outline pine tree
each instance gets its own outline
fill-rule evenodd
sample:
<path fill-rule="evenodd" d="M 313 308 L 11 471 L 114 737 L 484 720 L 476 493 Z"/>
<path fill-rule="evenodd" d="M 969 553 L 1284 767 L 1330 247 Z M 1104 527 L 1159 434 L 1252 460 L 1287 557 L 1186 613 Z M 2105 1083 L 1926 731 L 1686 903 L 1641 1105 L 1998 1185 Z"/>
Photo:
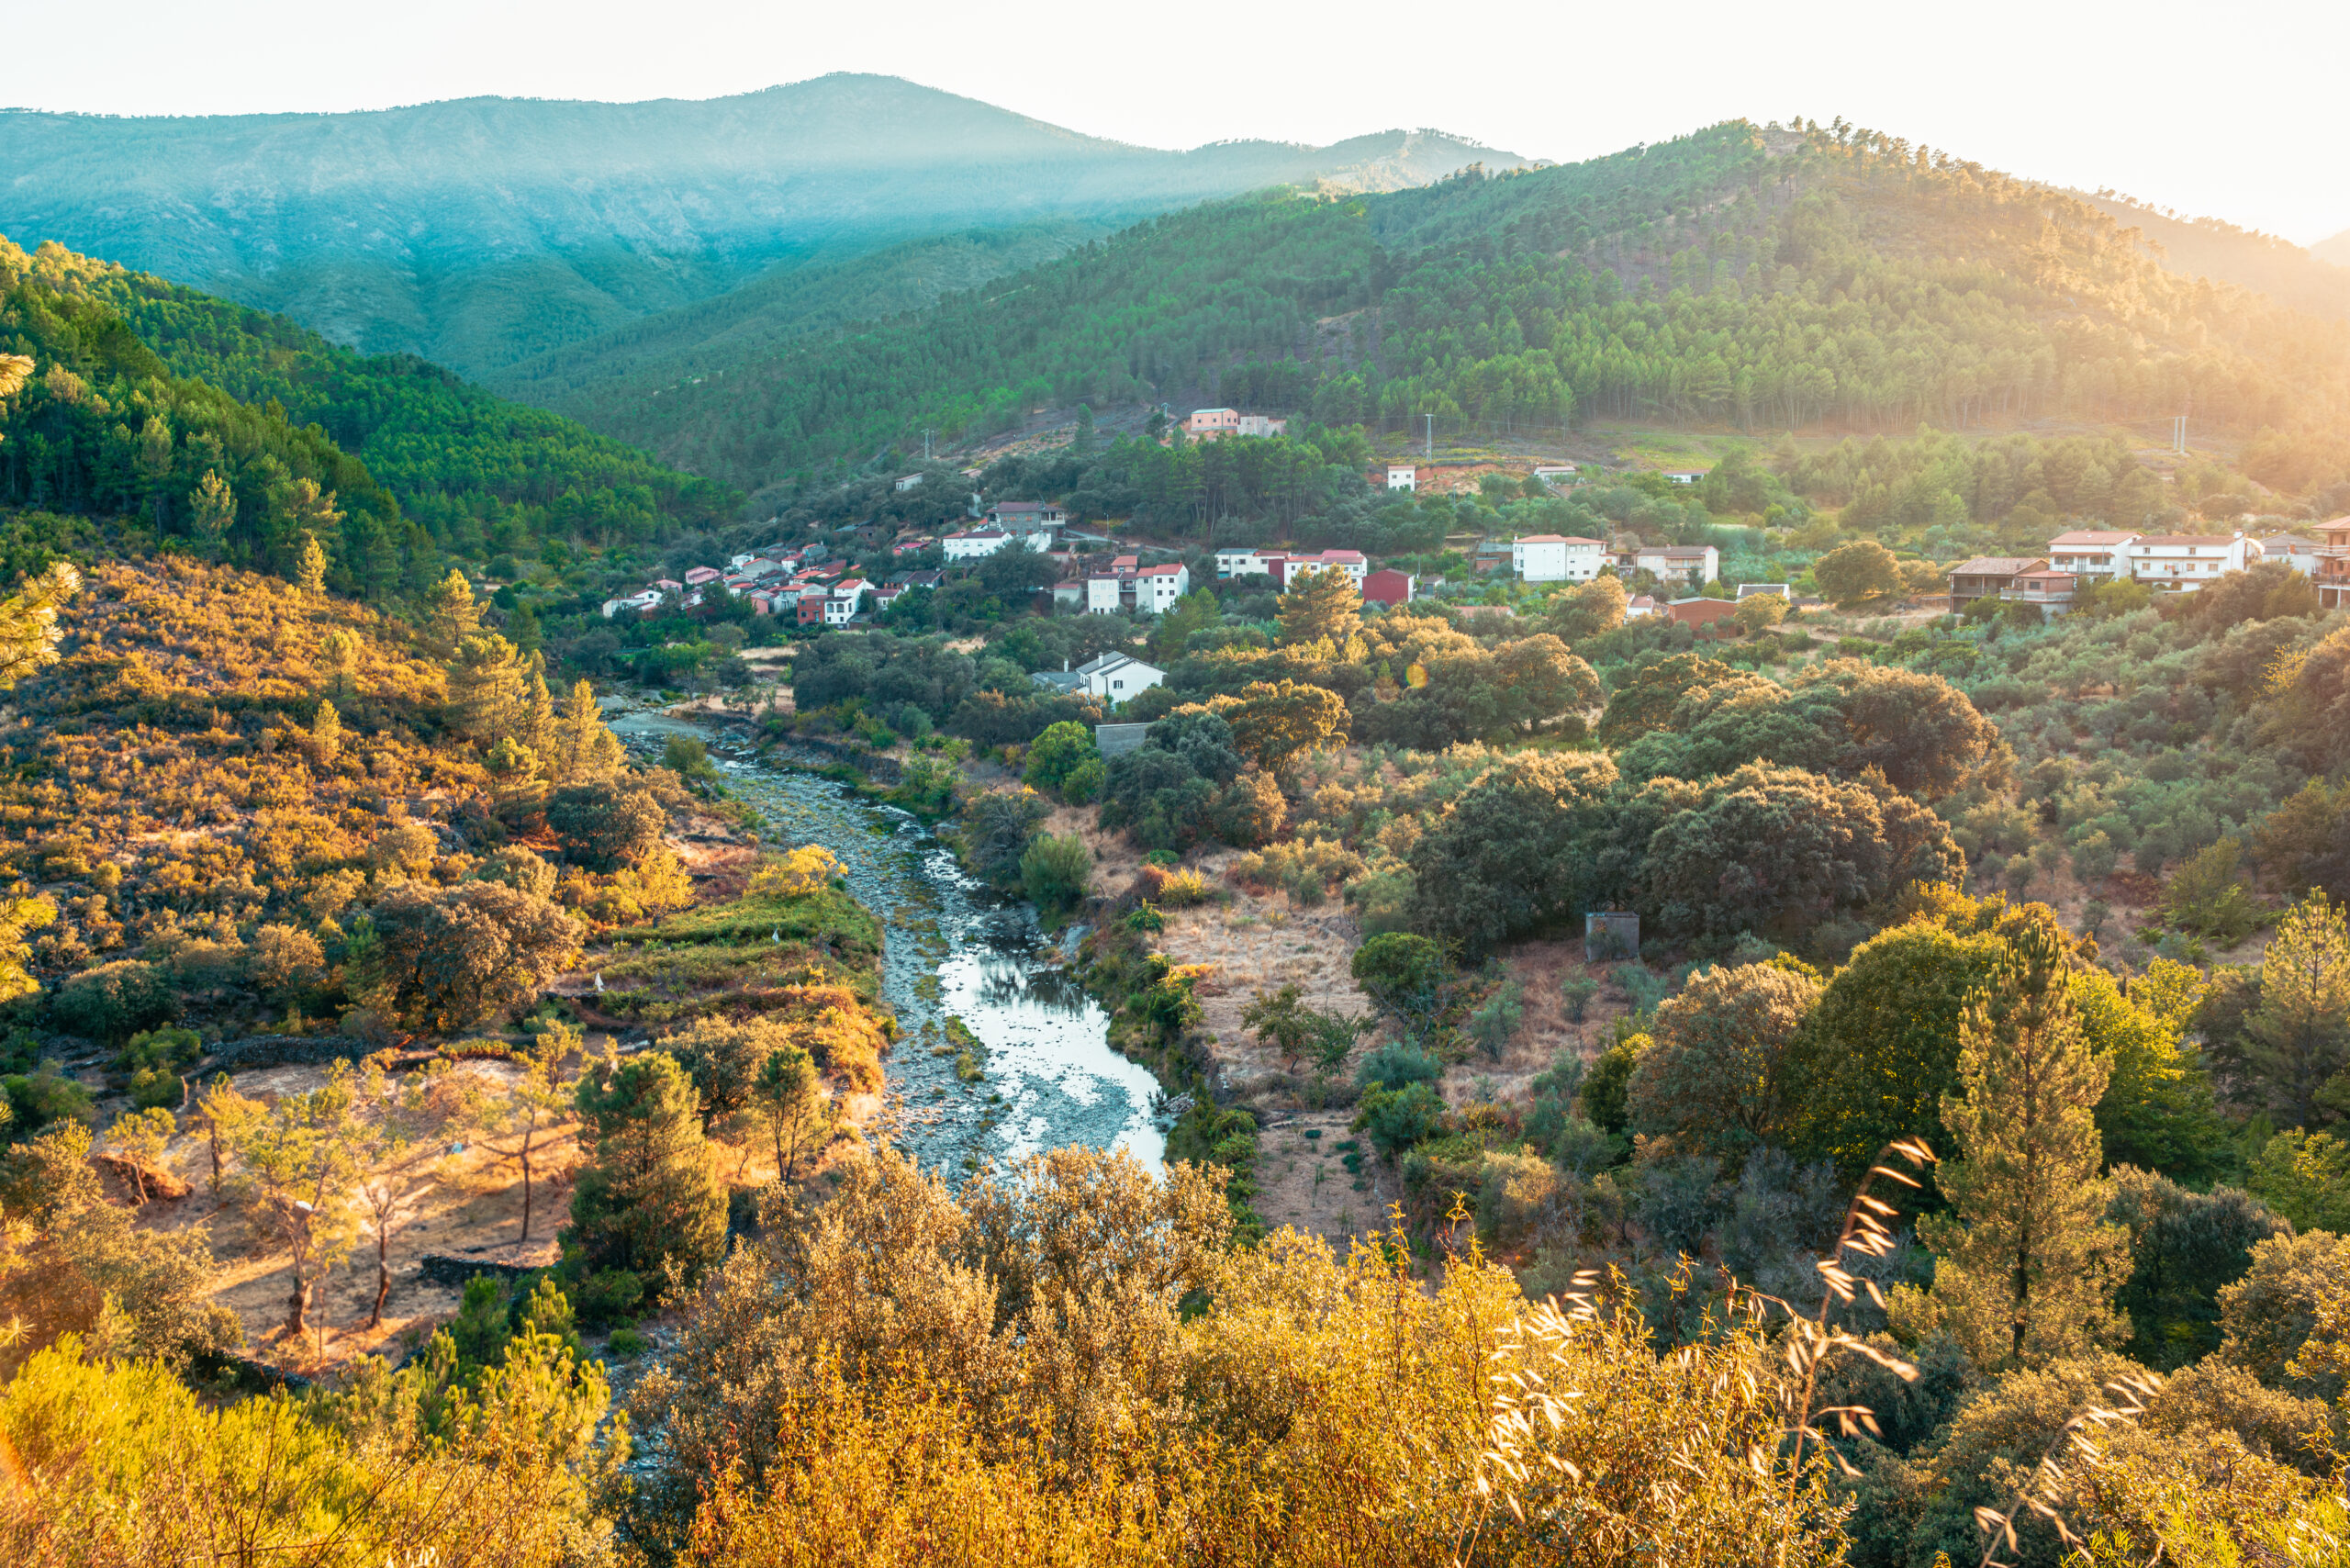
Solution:
<path fill-rule="evenodd" d="M 526 666 L 519 652 L 500 635 L 492 634 L 464 637 L 448 671 L 451 707 L 460 730 L 469 737 L 489 745 L 512 734 L 525 713 Z"/>
<path fill-rule="evenodd" d="M 1942 1117 L 1963 1157 L 1942 1164 L 1937 1179 L 1953 1211 L 1919 1223 L 1919 1237 L 1939 1257 L 1932 1294 L 1946 1325 L 1976 1363 L 1986 1371 L 2037 1364 L 2127 1337 L 2128 1322 L 2110 1305 L 2131 1265 L 2127 1232 L 2103 1221 L 2112 1184 L 2098 1178 L 2102 1150 L 2093 1114 L 2107 1082 L 2109 1066 L 2092 1053 L 2080 1033 L 2069 998 L 2068 947 L 2062 933 L 2042 919 L 2010 935 L 1983 986 L 1973 993 L 1961 1029 L 1960 1094 L 1942 1098 Z"/>
<path fill-rule="evenodd" d="M 2261 1081 L 2282 1092 L 2282 1113 L 2296 1125 L 2308 1126 L 2316 1119 L 2316 1105 L 2350 1103 L 2350 924 L 2345 924 L 2344 906 L 2333 903 L 2322 890 L 2314 890 L 2278 922 L 2276 935 L 2265 952 L 2260 971 L 2259 1000 L 2244 1022 L 2244 1055 Z"/>
<path fill-rule="evenodd" d="M 576 682 L 557 727 L 553 750 L 554 760 L 554 782 L 560 786 L 600 782 L 617 776 L 624 757 L 617 738 L 603 722 L 591 683 L 583 678 Z"/>
<path fill-rule="evenodd" d="M 554 708 L 544 677 L 543 657 L 533 653 L 530 657 L 531 673 L 515 736 L 535 757 L 543 758 L 552 755 L 556 742 L 556 722 Z"/>
<path fill-rule="evenodd" d="M 328 565 L 326 555 L 314 532 L 304 531 L 303 543 L 297 556 L 295 582 L 305 591 L 314 593 L 322 592 Z"/>
<path fill-rule="evenodd" d="M 216 472 L 207 470 L 190 498 L 193 533 L 209 558 L 218 560 L 223 549 L 229 530 L 233 526 L 237 514 L 237 501 L 228 483 Z"/>
<path fill-rule="evenodd" d="M 462 572 L 453 568 L 442 581 L 425 593 L 423 604 L 426 618 L 425 632 L 429 644 L 445 658 L 457 653 L 479 631 L 479 613 L 469 583 Z"/>
<path fill-rule="evenodd" d="M 326 689 L 336 699 L 349 704 L 358 694 L 358 672 L 361 649 L 357 637 L 348 631 L 338 629 L 328 633 L 320 644 L 320 665 L 326 678 Z"/>
<path fill-rule="evenodd" d="M 312 745 L 321 762 L 331 765 L 339 756 L 342 733 L 339 716 L 331 701 L 321 700 L 315 713 L 311 729 Z"/>
<path fill-rule="evenodd" d="M 592 1143 L 592 1163 L 577 1179 L 564 1242 L 581 1247 L 589 1268 L 632 1271 L 650 1282 L 661 1280 L 668 1262 L 679 1264 L 688 1283 L 722 1257 L 727 1216 L 727 1197 L 704 1132 L 693 1082 L 673 1057 L 655 1052 L 637 1056 L 582 1077 L 576 1103 L 588 1125 L 583 1142 Z"/>
<path fill-rule="evenodd" d="M 1334 646 L 1343 644 L 1360 629 L 1362 598 L 1350 574 L 1340 566 L 1304 572 L 1283 595 L 1278 610 L 1279 641 L 1283 647 L 1327 638 Z"/>
<path fill-rule="evenodd" d="M 6 690 L 39 668 L 55 662 L 62 630 L 58 623 L 59 609 L 79 590 L 82 579 L 73 566 L 60 562 L 0 603 L 0 690 Z"/>

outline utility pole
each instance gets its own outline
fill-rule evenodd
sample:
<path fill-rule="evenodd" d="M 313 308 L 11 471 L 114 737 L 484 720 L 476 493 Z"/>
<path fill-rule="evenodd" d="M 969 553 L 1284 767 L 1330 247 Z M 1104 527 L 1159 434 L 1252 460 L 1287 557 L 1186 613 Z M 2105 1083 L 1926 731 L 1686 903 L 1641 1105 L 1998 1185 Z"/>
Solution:
<path fill-rule="evenodd" d="M 924 447 L 923 459 L 926 465 L 932 460 L 932 438 L 934 432 L 929 429 L 924 431 Z"/>
<path fill-rule="evenodd" d="M 1432 462 L 1433 453 L 1433 415 L 1429 414 L 1424 416 L 1427 422 L 1427 431 L 1425 454 L 1427 459 Z"/>
<path fill-rule="evenodd" d="M 2185 455 L 2187 449 L 2187 431 L 2188 416 L 2180 415 L 2174 418 L 2174 442 L 2173 448 L 2175 454 Z"/>

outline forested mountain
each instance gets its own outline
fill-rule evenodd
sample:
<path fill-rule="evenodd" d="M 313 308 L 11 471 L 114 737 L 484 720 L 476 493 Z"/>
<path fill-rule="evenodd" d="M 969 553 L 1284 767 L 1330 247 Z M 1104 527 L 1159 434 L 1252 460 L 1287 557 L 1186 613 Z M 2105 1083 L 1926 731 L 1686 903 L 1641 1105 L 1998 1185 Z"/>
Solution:
<path fill-rule="evenodd" d="M 2344 230 L 2317 243 L 2310 248 L 2312 255 L 2338 265 L 2350 266 L 2350 230 Z"/>
<path fill-rule="evenodd" d="M 229 562 L 292 575 L 306 534 L 319 538 L 330 583 L 377 596 L 423 587 L 446 552 L 476 557 L 561 538 L 599 544 L 656 537 L 733 516 L 738 500 L 724 486 L 680 475 L 555 415 L 507 403 L 413 356 L 361 357 L 289 322 L 46 244 L 33 255 L 0 238 L 0 353 L 31 362 L 24 389 L 0 402 L 0 503 L 132 516 L 155 534 Z"/>
<path fill-rule="evenodd" d="M 661 389 L 771 356 L 807 334 L 923 308 L 945 295 L 975 287 L 990 279 L 1053 259 L 1116 226 L 1104 220 L 1070 220 L 979 230 L 907 241 L 848 260 L 779 267 L 715 298 L 674 308 L 486 375 L 487 382 L 507 396 L 597 424 L 628 422 L 630 406 L 660 394 Z"/>
<path fill-rule="evenodd" d="M 835 458 L 862 458 L 927 428 L 963 437 L 1008 427 L 1037 406 L 1210 398 L 1400 428 L 1433 414 L 1443 431 L 1563 426 L 1596 416 L 1879 431 L 2035 416 L 2150 424 L 2191 409 L 2205 429 L 2286 431 L 2285 442 L 2335 446 L 2350 398 L 2350 329 L 2248 291 L 2176 275 L 2144 254 L 2138 236 L 2085 201 L 1841 123 L 1785 132 L 1734 122 L 1589 162 L 1491 177 L 1473 170 L 1426 188 L 1353 198 L 1265 194 L 1165 216 L 1017 276 L 943 299 L 934 308 L 724 366 L 712 355 L 699 386 L 611 385 L 592 412 L 599 426 L 688 468 L 747 486 Z"/>
<path fill-rule="evenodd" d="M 614 104 L 483 98 L 356 114 L 130 118 L 24 112 L 0 114 L 0 230 L 28 242 L 47 239 L 294 317 L 337 341 L 373 352 L 408 351 L 476 375 L 663 309 L 716 295 L 765 271 L 919 235 L 1058 217 L 1122 219 L 1269 185 L 1335 179 L 1353 188 L 1382 189 L 1438 177 L 1472 161 L 1514 167 L 1520 159 L 1432 133 L 1386 132 L 1321 148 L 1240 140 L 1179 153 L 1106 141 L 895 78 L 839 74 L 729 98 Z"/>

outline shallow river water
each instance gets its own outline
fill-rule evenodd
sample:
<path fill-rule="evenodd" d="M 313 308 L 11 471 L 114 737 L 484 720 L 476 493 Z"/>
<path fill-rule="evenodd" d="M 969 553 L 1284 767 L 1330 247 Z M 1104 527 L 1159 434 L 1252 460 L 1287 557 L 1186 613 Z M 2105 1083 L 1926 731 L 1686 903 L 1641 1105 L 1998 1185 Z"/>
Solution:
<path fill-rule="evenodd" d="M 884 1061 L 890 1090 L 902 1102 L 894 1140 L 923 1165 L 958 1173 L 1065 1145 L 1125 1148 L 1156 1170 L 1165 1141 L 1153 1110 L 1158 1085 L 1147 1070 L 1108 1047 L 1106 1014 L 1079 986 L 1027 903 L 1003 898 L 963 873 L 950 849 L 909 812 L 867 801 L 814 771 L 760 764 L 727 734 L 650 714 L 617 718 L 612 727 L 625 740 L 643 745 L 674 732 L 705 740 L 731 790 L 767 818 L 766 843 L 822 845 L 840 858 L 850 890 L 886 927 L 879 994 L 900 1020 L 901 1036 Z M 964 1081 L 946 1030 L 951 1015 L 979 1041 L 981 1078 Z"/>

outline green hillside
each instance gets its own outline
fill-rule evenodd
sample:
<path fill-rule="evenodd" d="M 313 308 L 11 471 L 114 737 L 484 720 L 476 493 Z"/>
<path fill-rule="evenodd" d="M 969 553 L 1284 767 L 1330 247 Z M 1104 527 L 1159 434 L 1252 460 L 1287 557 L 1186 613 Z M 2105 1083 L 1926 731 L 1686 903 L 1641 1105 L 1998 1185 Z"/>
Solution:
<path fill-rule="evenodd" d="M 508 397 L 569 415 L 599 429 L 630 429 L 635 404 L 658 397 L 667 387 L 775 354 L 806 335 L 923 308 L 943 297 L 1052 259 L 1115 227 L 1106 223 L 1071 220 L 965 232 L 912 241 L 846 261 L 784 264 L 716 298 L 669 309 L 488 374 L 486 382 Z"/>
<path fill-rule="evenodd" d="M 2350 327 L 2165 270 L 2112 218 L 2079 199 L 1849 127 L 1775 131 L 1736 122 L 1589 162 L 1490 178 L 1473 171 L 1425 188 L 1345 199 L 1273 193 L 1158 218 L 1019 275 L 943 299 L 934 308 L 725 366 L 712 354 L 701 384 L 625 399 L 615 383 L 594 413 L 600 426 L 689 469 L 745 486 L 910 442 L 925 427 L 965 438 L 1009 428 L 1037 407 L 1214 399 L 1402 428 L 1434 414 L 1442 431 L 1555 428 L 1603 416 L 1779 430 L 1909 431 L 1922 421 L 1955 429 L 2039 417 L 2157 426 L 2191 407 L 2201 427 L 2249 434 L 2266 425 L 2331 451 L 2341 438 Z"/>
<path fill-rule="evenodd" d="M 129 514 L 151 530 L 240 565 L 291 572 L 305 532 L 319 536 L 337 585 L 378 595 L 421 585 L 444 552 L 475 558 L 556 538 L 594 544 L 652 539 L 733 516 L 737 498 L 722 486 L 680 475 L 555 415 L 506 402 L 412 356 L 361 357 L 289 322 L 49 245 L 31 254 L 0 239 L 0 353 L 28 357 L 35 366 L 24 391 L 0 406 L 0 500 L 61 510 Z M 200 504 L 207 474 L 226 483 L 226 499 Z"/>

